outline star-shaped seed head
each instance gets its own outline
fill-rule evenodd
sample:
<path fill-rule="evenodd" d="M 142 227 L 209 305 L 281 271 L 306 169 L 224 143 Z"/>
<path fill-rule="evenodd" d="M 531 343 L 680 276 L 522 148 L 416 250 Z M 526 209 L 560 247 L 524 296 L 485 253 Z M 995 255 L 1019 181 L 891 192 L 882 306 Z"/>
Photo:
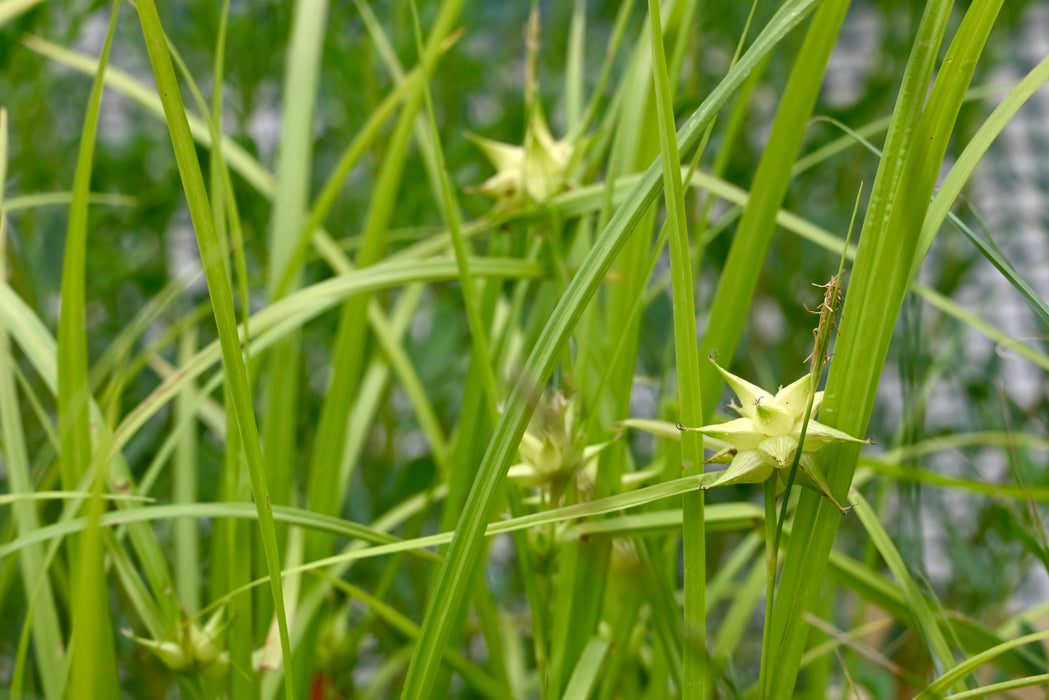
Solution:
<path fill-rule="evenodd" d="M 470 136 L 496 168 L 497 173 L 477 187 L 477 191 L 496 197 L 502 206 L 509 208 L 520 206 L 528 202 L 535 203 L 545 202 L 565 188 L 567 170 L 576 149 L 575 143 L 568 139 L 555 141 L 541 113 L 535 109 L 529 123 L 529 133 L 523 146 L 511 145 L 474 135 Z"/>
<path fill-rule="evenodd" d="M 713 362 L 738 397 L 739 403 L 730 405 L 742 417 L 722 423 L 684 429 L 697 431 L 728 444 L 728 448 L 717 453 L 708 461 L 728 463 L 728 467 L 711 486 L 739 483 L 761 483 L 776 474 L 782 479 L 786 476 L 778 471 L 791 466 L 795 457 L 810 396 L 811 377 L 808 373 L 775 393 L 767 391 L 727 371 Z M 809 418 L 798 468 L 804 478 L 818 479 L 813 453 L 833 443 L 869 443 Z M 824 392 L 817 392 L 813 397 L 811 415 L 815 415 L 821 404 Z"/>
<path fill-rule="evenodd" d="M 169 668 L 176 671 L 185 671 L 194 670 L 209 678 L 216 678 L 226 675 L 230 661 L 230 653 L 222 648 L 221 638 L 228 623 L 223 621 L 224 609 L 220 607 L 202 627 L 183 613 L 183 619 L 175 634 L 176 639 L 155 640 L 137 637 L 129 630 L 124 630 L 124 634 L 140 645 L 149 649 Z"/>

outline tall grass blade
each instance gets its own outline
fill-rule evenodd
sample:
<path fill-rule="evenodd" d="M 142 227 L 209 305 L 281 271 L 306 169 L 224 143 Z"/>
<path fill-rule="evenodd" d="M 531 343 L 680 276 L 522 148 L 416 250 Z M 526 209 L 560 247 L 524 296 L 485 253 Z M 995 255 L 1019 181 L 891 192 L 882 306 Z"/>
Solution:
<path fill-rule="evenodd" d="M 286 58 L 282 106 L 281 133 L 276 188 L 272 209 L 267 284 L 271 301 L 298 287 L 300 270 L 292 268 L 299 232 L 305 224 L 312 170 L 312 149 L 314 138 L 313 116 L 328 6 L 324 0 L 308 0 L 295 3 L 290 40 Z M 272 348 L 263 390 L 266 420 L 263 426 L 264 453 L 267 457 L 268 481 L 277 503 L 289 504 L 294 490 L 300 387 L 301 342 L 298 333 L 290 333 Z"/>
<path fill-rule="evenodd" d="M 652 34 L 653 70 L 663 179 L 668 225 L 674 316 L 674 340 L 681 419 L 686 426 L 704 426 L 696 329 L 694 294 L 695 285 L 691 267 L 690 243 L 687 227 L 680 160 L 673 114 L 671 90 L 663 47 L 659 1 L 649 0 L 649 18 Z M 706 609 L 705 605 L 706 565 L 704 500 L 702 492 L 685 495 L 684 502 L 683 545 L 684 549 L 684 628 L 692 648 L 684 654 L 683 693 L 685 697 L 704 698 L 706 677 Z M 702 434 L 689 430 L 682 435 L 682 468 L 686 475 L 702 474 L 704 457 Z"/>
<path fill-rule="evenodd" d="M 113 5 L 106 36 L 85 114 L 73 186 L 62 271 L 61 308 L 58 332 L 58 418 L 61 447 L 60 463 L 61 481 L 65 489 L 75 489 L 92 464 L 92 438 L 89 416 L 90 397 L 85 316 L 88 198 L 105 69 L 112 43 L 120 2 L 116 0 Z M 72 548 L 73 579 L 70 583 L 73 655 L 70 681 L 74 689 L 96 697 L 115 697 L 118 692 L 118 673 L 103 558 L 102 532 L 97 521 L 106 507 L 100 497 L 87 500 L 89 525 Z M 106 460 L 104 455 L 93 475 L 92 492 L 97 495 L 106 490 Z"/>
<path fill-rule="evenodd" d="M 144 0 L 138 4 L 139 17 L 164 110 L 198 243 L 219 335 L 226 378 L 231 390 L 232 405 L 245 452 L 255 501 L 285 662 L 283 666 L 286 692 L 289 698 L 294 696 L 291 655 L 280 570 L 280 558 L 263 461 L 246 368 L 237 331 L 228 273 L 208 200 L 180 92 L 155 5 L 151 0 Z"/>

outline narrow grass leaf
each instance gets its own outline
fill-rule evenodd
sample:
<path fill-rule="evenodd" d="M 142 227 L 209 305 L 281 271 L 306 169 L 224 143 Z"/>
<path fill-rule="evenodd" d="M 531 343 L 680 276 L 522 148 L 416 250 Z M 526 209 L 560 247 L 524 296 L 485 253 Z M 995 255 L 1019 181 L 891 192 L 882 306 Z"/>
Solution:
<path fill-rule="evenodd" d="M 325 0 L 295 1 L 283 85 L 281 129 L 276 187 L 270 223 L 267 285 L 270 301 L 278 299 L 285 293 L 298 287 L 300 270 L 292 267 L 299 233 L 305 223 L 312 172 L 313 118 L 328 6 Z M 294 490 L 300 387 L 301 341 L 298 332 L 291 332 L 272 347 L 262 391 L 264 400 L 263 451 L 267 457 L 268 481 L 275 503 L 289 504 Z"/>
<path fill-rule="evenodd" d="M 656 104 L 671 265 L 674 321 L 674 341 L 677 375 L 677 387 L 682 423 L 691 426 L 704 425 L 694 295 L 695 284 L 691 267 L 690 245 L 685 211 L 680 159 L 673 115 L 672 97 L 663 47 L 659 0 L 649 0 L 649 12 Z M 699 651 L 706 648 L 706 613 L 705 604 L 706 566 L 704 496 L 699 492 L 684 496 L 683 555 L 684 623 L 687 636 Z M 706 654 L 692 650 L 684 654 L 683 693 L 691 698 L 705 695 L 706 671 Z M 702 435 L 694 430 L 681 435 L 683 471 L 687 475 L 702 474 L 704 457 Z"/>
<path fill-rule="evenodd" d="M 943 674 L 920 693 L 916 696 L 915 700 L 925 700 L 944 697 L 950 687 L 954 687 L 960 680 L 973 673 L 983 665 L 993 660 L 998 656 L 1006 652 L 1024 645 L 1049 639 L 1049 631 L 1042 631 L 1010 640 L 967 658 Z"/>
<path fill-rule="evenodd" d="M 72 192 L 63 262 L 57 350 L 58 362 L 58 420 L 61 445 L 60 466 L 61 481 L 65 490 L 75 489 L 92 464 L 92 439 L 89 415 L 90 398 L 85 315 L 88 199 L 104 77 L 120 2 L 113 3 L 106 36 L 85 113 Z M 98 697 L 115 697 L 119 690 L 118 672 L 103 559 L 102 533 L 98 521 L 104 509 L 101 498 L 92 498 L 87 501 L 88 526 L 72 548 L 71 608 L 73 658 L 71 684 L 79 692 Z M 106 489 L 104 469 L 95 473 L 92 493 L 100 494 Z"/>
<path fill-rule="evenodd" d="M 920 591 L 889 535 L 882 526 L 877 515 L 862 495 L 854 491 L 849 499 L 854 505 L 854 510 L 881 556 L 892 572 L 898 584 L 903 591 L 919 632 L 925 640 L 930 652 L 939 662 L 941 668 L 949 668 L 955 665 L 954 656 L 946 639 L 940 630 L 936 614 L 928 599 Z"/>
<path fill-rule="evenodd" d="M 152 0 L 144 0 L 138 4 L 139 17 L 164 110 L 200 250 L 219 335 L 227 381 L 230 386 L 233 406 L 247 459 L 257 511 L 283 652 L 285 688 L 288 697 L 292 697 L 294 687 L 291 664 L 291 653 L 280 573 L 280 559 L 263 461 L 246 369 L 238 336 L 227 272 L 180 93 L 156 8 Z"/>
<path fill-rule="evenodd" d="M 716 353 L 722 366 L 729 367 L 750 306 L 775 225 L 775 219 L 787 190 L 792 173 L 822 81 L 822 76 L 849 4 L 848 0 L 825 0 L 815 13 L 791 72 L 751 187 L 751 193 L 736 232 L 710 307 L 710 320 L 704 332 L 700 348 L 701 357 Z M 713 413 L 725 381 L 712 363 L 703 363 L 699 370 L 703 393 L 702 407 L 705 414 Z"/>
<path fill-rule="evenodd" d="M 608 640 L 598 637 L 592 637 L 585 647 L 570 677 L 562 698 L 566 700 L 586 700 L 591 695 L 609 650 L 610 644 Z"/>

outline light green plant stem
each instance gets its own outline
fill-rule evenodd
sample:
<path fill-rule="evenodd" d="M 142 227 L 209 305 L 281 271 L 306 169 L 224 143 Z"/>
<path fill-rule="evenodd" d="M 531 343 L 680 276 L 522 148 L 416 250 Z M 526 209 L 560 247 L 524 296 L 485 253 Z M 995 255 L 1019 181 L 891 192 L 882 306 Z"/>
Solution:
<path fill-rule="evenodd" d="M 188 425 L 177 442 L 173 480 L 173 502 L 190 503 L 197 500 L 197 450 L 196 421 L 191 413 L 195 398 L 195 385 L 190 382 L 183 386 L 176 400 L 175 411 L 180 420 L 187 421 Z M 201 569 L 200 564 L 197 522 L 183 518 L 175 524 L 174 545 L 176 568 L 176 589 L 178 598 L 188 613 L 195 614 L 200 608 L 199 578 Z M 196 327 L 190 327 L 184 334 L 179 345 L 180 362 L 188 359 L 196 350 Z"/>
<path fill-rule="evenodd" d="M 685 425 L 698 426 L 704 425 L 701 394 L 690 249 L 685 212 L 681 168 L 673 116 L 672 98 L 663 48 L 659 0 L 649 0 L 649 18 L 652 34 L 653 67 L 669 239 L 669 247 L 673 281 L 674 340 L 681 419 Z M 706 677 L 705 542 L 704 498 L 701 491 L 683 496 L 684 628 L 691 647 L 683 657 L 684 668 L 682 693 L 684 698 L 704 698 Z M 703 473 L 703 442 L 701 433 L 690 431 L 682 435 L 682 469 L 687 476 Z"/>
<path fill-rule="evenodd" d="M 272 301 L 298 287 L 300 270 L 292 267 L 300 230 L 305 222 L 312 172 L 313 118 L 328 4 L 325 0 L 298 0 L 294 6 L 290 38 L 286 58 L 283 89 L 281 131 L 275 195 L 271 217 L 267 290 Z M 301 339 L 298 333 L 292 331 L 272 347 L 268 370 L 263 383 L 264 400 L 263 451 L 267 458 L 268 480 L 276 503 L 289 504 L 294 490 L 300 387 Z M 278 540 L 283 539 L 283 531 L 278 530 Z"/>
<path fill-rule="evenodd" d="M 246 456 L 256 505 L 284 658 L 290 661 L 291 653 L 280 573 L 280 559 L 261 450 L 246 369 L 237 332 L 232 296 L 222 250 L 218 239 L 170 55 L 165 45 L 159 16 L 152 0 L 143 0 L 138 4 L 139 16 L 161 98 L 198 243 L 218 331 L 227 381 L 230 386 L 234 412 Z M 285 690 L 289 698 L 295 694 L 291 664 L 284 663 Z"/>

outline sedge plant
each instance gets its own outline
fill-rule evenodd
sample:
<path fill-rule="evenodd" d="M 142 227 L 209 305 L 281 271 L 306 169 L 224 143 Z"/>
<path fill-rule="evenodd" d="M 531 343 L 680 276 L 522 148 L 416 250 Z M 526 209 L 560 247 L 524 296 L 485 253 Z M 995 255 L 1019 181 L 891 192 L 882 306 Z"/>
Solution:
<path fill-rule="evenodd" d="M 1046 683 L 1044 603 L 1021 596 L 1046 566 L 1045 341 L 1015 333 L 968 288 L 988 268 L 1038 324 L 1049 318 L 1043 292 L 994 219 L 956 202 L 1049 73 L 1045 59 L 1014 84 L 989 84 L 990 67 L 1009 60 L 1022 32 L 1021 10 L 993 0 L 854 7 L 842 0 L 702 4 L 694 0 L 501 4 L 459 1 L 327 3 L 103 3 L 104 7 L 0 0 L 0 615 L 0 693 L 14 697 L 359 698 L 695 698 L 980 697 Z M 872 15 L 884 37 L 850 107 L 833 94 L 850 23 Z M 826 280 L 807 374 L 775 391 L 763 389 L 798 376 L 811 336 L 811 281 Z M 939 523 L 961 504 L 973 515 L 947 531 L 916 532 L 913 523 Z M 726 383 L 736 398 L 736 417 L 719 414 Z M 855 183 L 874 178 L 868 196 L 854 206 Z M 850 213 L 863 219 L 855 246 L 847 235 Z M 907 409 L 894 414 L 897 385 Z"/>

